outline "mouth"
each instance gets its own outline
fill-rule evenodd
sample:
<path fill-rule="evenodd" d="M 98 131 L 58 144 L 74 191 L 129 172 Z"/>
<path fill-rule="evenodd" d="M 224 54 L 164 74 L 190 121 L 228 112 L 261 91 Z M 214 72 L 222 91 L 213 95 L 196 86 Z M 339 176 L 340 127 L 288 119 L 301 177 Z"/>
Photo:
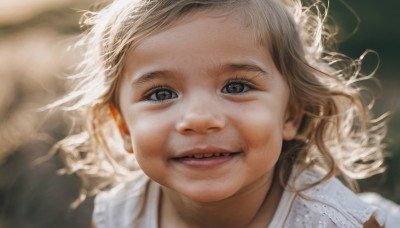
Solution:
<path fill-rule="evenodd" d="M 198 149 L 186 151 L 179 155 L 171 159 L 174 163 L 183 165 L 188 168 L 193 169 L 203 169 L 201 170 L 209 169 L 213 169 L 224 166 L 238 160 L 238 159 L 242 153 L 241 151 L 237 152 L 214 148 L 215 149 L 206 149 L 204 150 Z"/>
<path fill-rule="evenodd" d="M 190 154 L 183 156 L 172 158 L 175 159 L 203 159 L 212 158 L 225 157 L 238 155 L 241 152 L 218 152 L 216 153 L 202 153 Z"/>

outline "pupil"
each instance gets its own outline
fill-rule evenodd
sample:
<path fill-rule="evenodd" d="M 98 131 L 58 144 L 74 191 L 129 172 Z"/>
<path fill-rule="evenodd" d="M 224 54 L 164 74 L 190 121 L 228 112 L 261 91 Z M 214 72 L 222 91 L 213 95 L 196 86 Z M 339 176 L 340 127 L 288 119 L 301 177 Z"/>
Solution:
<path fill-rule="evenodd" d="M 243 85 L 241 84 L 235 83 L 237 84 L 230 84 L 228 87 L 228 91 L 232 93 L 238 93 L 243 91 Z"/>
<path fill-rule="evenodd" d="M 171 95 L 170 92 L 166 91 L 159 91 L 156 95 L 157 99 L 160 100 L 170 99 Z"/>

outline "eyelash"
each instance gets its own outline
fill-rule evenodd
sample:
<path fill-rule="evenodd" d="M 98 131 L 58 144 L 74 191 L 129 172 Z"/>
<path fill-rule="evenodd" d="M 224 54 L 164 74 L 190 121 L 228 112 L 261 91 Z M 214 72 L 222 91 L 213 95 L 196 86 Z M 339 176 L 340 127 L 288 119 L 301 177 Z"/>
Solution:
<path fill-rule="evenodd" d="M 242 77 L 236 76 L 235 78 L 231 79 L 230 79 L 225 83 L 223 89 L 222 87 L 221 91 L 228 85 L 234 83 L 241 83 L 245 85 L 245 86 L 249 88 L 245 91 L 237 93 L 231 93 L 234 94 L 239 94 L 244 93 L 255 88 L 254 84 L 250 82 L 248 78 L 244 77 Z"/>
<path fill-rule="evenodd" d="M 177 93 L 168 87 L 164 85 L 158 85 L 156 84 L 152 86 L 145 95 L 144 98 L 144 100 L 154 102 L 158 102 L 158 103 L 167 101 L 171 99 L 156 100 L 158 99 L 151 99 L 151 96 L 155 94 L 156 92 L 163 91 L 168 91 L 175 94 L 175 97 L 171 98 L 172 99 L 176 98 L 177 97 Z"/>
<path fill-rule="evenodd" d="M 145 93 L 144 100 L 145 100 L 153 102 L 164 102 L 168 100 L 173 99 L 177 97 L 177 93 L 168 87 L 164 85 L 160 85 L 156 84 L 150 88 L 146 94 Z M 224 93 L 234 95 L 244 93 L 250 90 L 254 89 L 254 85 L 248 79 L 248 78 L 236 76 L 235 78 L 227 80 L 224 84 L 223 89 L 222 87 L 221 92 L 225 89 L 227 85 L 235 83 L 241 83 L 248 88 L 244 91 L 243 91 L 236 93 Z M 163 90 L 168 91 L 176 95 L 172 98 L 159 100 L 155 99 L 151 99 L 151 96 L 155 94 L 156 92 L 163 91 Z"/>
<path fill-rule="evenodd" d="M 225 85 L 232 82 L 238 82 L 243 83 L 249 86 L 253 86 L 253 84 L 248 77 L 239 76 L 235 76 L 233 79 L 229 79 L 225 84 Z"/>

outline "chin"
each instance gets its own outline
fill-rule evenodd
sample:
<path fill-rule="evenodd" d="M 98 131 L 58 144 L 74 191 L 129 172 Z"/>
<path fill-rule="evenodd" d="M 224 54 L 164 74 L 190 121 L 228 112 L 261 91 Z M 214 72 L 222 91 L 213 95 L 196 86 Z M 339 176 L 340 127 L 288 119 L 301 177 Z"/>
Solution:
<path fill-rule="evenodd" d="M 228 191 L 220 189 L 209 189 L 211 188 L 201 189 L 199 188 L 192 192 L 192 191 L 186 192 L 188 191 L 182 192 L 179 193 L 183 195 L 184 195 L 189 199 L 195 202 L 202 203 L 209 203 L 221 201 L 227 199 L 233 194 L 229 191 Z"/>

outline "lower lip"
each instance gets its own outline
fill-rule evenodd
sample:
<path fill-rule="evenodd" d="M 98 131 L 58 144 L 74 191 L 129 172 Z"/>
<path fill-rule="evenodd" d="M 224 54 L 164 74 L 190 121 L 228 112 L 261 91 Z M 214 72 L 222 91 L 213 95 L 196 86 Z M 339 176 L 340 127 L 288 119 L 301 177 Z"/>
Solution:
<path fill-rule="evenodd" d="M 185 158 L 173 159 L 173 161 L 177 162 L 190 168 L 195 169 L 209 169 L 219 167 L 224 165 L 231 161 L 237 157 L 238 157 L 239 153 L 232 153 L 231 155 L 225 156 L 202 158 L 197 159 L 195 158 Z"/>

